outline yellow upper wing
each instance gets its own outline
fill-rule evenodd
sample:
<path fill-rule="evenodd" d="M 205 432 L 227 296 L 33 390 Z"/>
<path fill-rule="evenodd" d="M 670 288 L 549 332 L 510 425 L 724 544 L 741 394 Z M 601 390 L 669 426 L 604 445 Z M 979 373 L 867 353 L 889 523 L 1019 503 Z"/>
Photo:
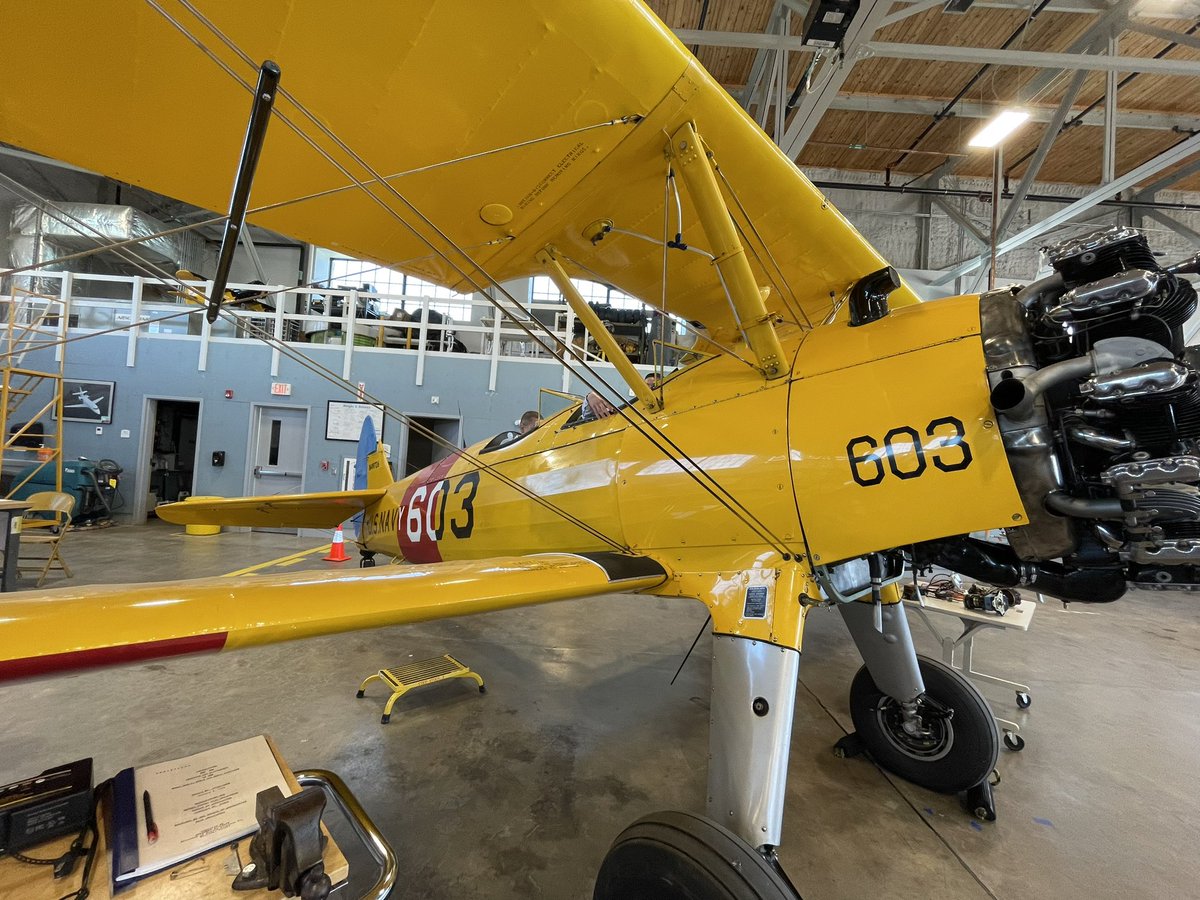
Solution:
<path fill-rule="evenodd" d="M 272 58 L 282 67 L 282 85 L 296 101 L 280 100 L 267 139 L 250 205 L 259 207 L 324 192 L 314 199 L 253 214 L 249 220 L 298 238 L 401 268 L 465 290 L 482 277 L 449 247 L 461 247 L 482 269 L 501 280 L 536 272 L 535 254 L 548 243 L 619 288 L 655 304 L 661 300 L 662 247 L 634 236 L 611 234 L 594 247 L 584 233 L 598 219 L 657 239 L 678 225 L 664 222 L 665 142 L 672 131 L 692 119 L 730 182 L 725 195 L 754 255 L 773 257 L 807 317 L 817 322 L 855 279 L 886 264 L 638 0 L 456 0 L 366 0 L 330 5 L 296 0 L 204 4 L 205 23 L 171 0 L 158 4 L 176 21 L 170 22 L 149 4 L 124 0 L 44 0 L 0 6 L 0 29 L 22 39 L 8 43 L 5 62 L 12 72 L 38 72 L 36 89 L 0 91 L 0 139 L 217 211 L 226 207 L 249 111 L 249 90 L 221 66 L 253 86 L 256 63 Z M 718 340 L 737 332 L 727 300 L 708 258 L 673 250 L 667 278 L 667 309 L 704 324 Z M 304 114 L 314 116 L 430 220 L 426 223 L 378 183 L 368 197 L 338 166 L 367 181 L 368 171 Z M 705 239 L 682 187 L 684 241 L 703 248 Z M 124 35 L 120 49 L 94 38 L 98 33 Z M 782 312 L 780 292 L 773 292 L 767 306 Z M 637 124 L 592 125 L 638 116 Z M 438 258 L 434 250 L 450 253 L 459 269 Z M 755 262 L 757 280 L 766 286 L 769 275 Z M 916 300 L 903 288 L 893 303 Z M 66 64 L 45 65 L 47 51 Z M 450 166 L 436 164 L 482 154 Z"/>

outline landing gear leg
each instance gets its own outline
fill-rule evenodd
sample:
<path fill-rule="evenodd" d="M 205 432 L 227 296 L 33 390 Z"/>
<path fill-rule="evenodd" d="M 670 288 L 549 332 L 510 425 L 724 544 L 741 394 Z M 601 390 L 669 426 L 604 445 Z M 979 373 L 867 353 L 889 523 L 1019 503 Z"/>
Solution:
<path fill-rule="evenodd" d="M 945 793 L 969 791 L 976 802 L 969 809 L 984 808 L 994 820 L 995 812 L 988 778 L 995 767 L 999 751 L 999 737 L 991 710 L 977 689 L 956 671 L 938 661 L 916 655 L 901 604 L 884 607 L 883 634 L 875 630 L 874 612 L 870 604 L 852 603 L 839 607 L 866 664 L 853 679 L 849 703 L 858 741 L 882 767 L 922 787 Z"/>
<path fill-rule="evenodd" d="M 360 550 L 360 557 L 359 568 L 368 568 L 377 566 L 375 560 L 376 551 Z"/>
<path fill-rule="evenodd" d="M 781 844 L 785 786 L 800 655 L 799 651 L 741 637 L 718 634 L 713 635 L 713 657 L 707 816 L 741 837 L 754 848 Z"/>

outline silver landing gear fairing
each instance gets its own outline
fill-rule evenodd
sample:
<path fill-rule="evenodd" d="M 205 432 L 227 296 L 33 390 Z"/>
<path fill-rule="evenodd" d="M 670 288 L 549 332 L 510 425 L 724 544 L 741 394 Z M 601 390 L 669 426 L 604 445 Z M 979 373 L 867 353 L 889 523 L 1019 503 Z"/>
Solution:
<path fill-rule="evenodd" d="M 780 867 L 774 851 L 781 839 L 785 789 L 800 653 L 762 641 L 714 633 L 707 818 L 680 812 L 659 813 L 643 818 L 619 835 L 601 866 L 593 900 L 796 900 L 800 897 Z"/>
<path fill-rule="evenodd" d="M 781 841 L 786 780 L 800 653 L 761 641 L 726 635 L 714 635 L 707 810 L 710 818 L 730 829 L 755 847 L 777 847 Z"/>

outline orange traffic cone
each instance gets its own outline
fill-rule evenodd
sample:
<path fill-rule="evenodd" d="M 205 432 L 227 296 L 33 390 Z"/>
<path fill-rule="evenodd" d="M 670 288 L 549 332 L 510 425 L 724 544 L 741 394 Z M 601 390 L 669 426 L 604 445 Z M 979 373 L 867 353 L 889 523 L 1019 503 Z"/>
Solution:
<path fill-rule="evenodd" d="M 330 549 L 330 554 L 322 559 L 326 561 L 337 562 L 343 562 L 348 561 L 352 558 L 346 553 L 342 526 L 340 525 L 335 529 Z"/>

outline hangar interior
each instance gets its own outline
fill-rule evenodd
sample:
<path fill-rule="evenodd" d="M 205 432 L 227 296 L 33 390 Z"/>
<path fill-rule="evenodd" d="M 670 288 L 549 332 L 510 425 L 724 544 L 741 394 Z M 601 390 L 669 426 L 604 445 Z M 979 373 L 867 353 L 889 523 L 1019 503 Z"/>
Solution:
<path fill-rule="evenodd" d="M 461 277 L 436 279 L 424 258 L 357 254 L 329 220 L 327 246 L 286 233 L 253 209 L 231 238 L 225 212 L 158 192 L 153 178 L 111 165 L 91 144 L 81 104 L 48 111 L 62 136 L 44 140 L 13 97 L 0 101 L 0 296 L 6 326 L 0 488 L 17 501 L 43 490 L 70 494 L 76 519 L 60 546 L 71 572 L 21 580 L 20 591 L 66 589 L 240 575 L 249 581 L 358 570 L 357 534 L 345 515 L 349 562 L 327 562 L 331 529 L 308 522 L 183 529 L 158 517 L 162 505 L 192 498 L 257 498 L 367 490 L 357 431 L 372 414 L 394 479 L 453 462 L 469 447 L 518 430 L 526 409 L 556 423 L 601 383 L 612 405 L 645 403 L 640 380 L 654 374 L 680 385 L 703 347 L 716 359 L 760 352 L 722 273 L 741 335 L 730 352 L 700 320 L 628 291 L 582 264 L 556 282 L 550 267 L 471 289 Z M 722 652 L 701 605 L 677 596 L 606 591 L 593 597 L 333 634 L 216 655 L 165 656 L 110 668 L 27 675 L 0 685 L 0 785 L 88 756 L 99 776 L 267 733 L 290 764 L 331 770 L 343 777 L 396 855 L 396 897 L 590 897 L 613 838 L 642 815 L 668 809 L 712 814 L 711 754 L 718 689 L 709 661 Z M 746 120 L 860 233 L 921 304 L 1045 282 L 1076 242 L 1094 257 L 1118 246 L 1120 274 L 1078 285 L 1056 310 L 1068 342 L 1088 329 L 1086 303 L 1134 323 L 1109 340 L 1161 340 L 1157 301 L 1130 300 L 1132 270 L 1170 303 L 1197 282 L 1200 222 L 1200 5 L 1193 0 L 659 0 L 620 2 L 675 36 Z M 1117 603 L 1062 602 L 1031 575 L 1017 587 L 1032 623 L 993 613 L 975 663 L 1027 689 L 979 683 L 1000 724 L 993 822 L 969 799 L 914 784 L 868 758 L 835 756 L 833 745 L 859 727 L 846 702 L 863 646 L 829 610 L 804 607 L 799 628 L 806 631 L 777 789 L 785 838 L 766 849 L 804 898 L 1186 897 L 1200 894 L 1197 716 L 1200 630 L 1194 611 L 1200 514 L 1192 485 L 1169 523 L 1119 551 L 1132 587 Z M 1158 418 L 1179 432 L 1200 422 L 1188 404 L 1069 421 L 1081 470 L 1115 447 L 1119 466 L 1171 461 L 1158 486 L 1187 482 L 1198 443 L 1155 443 Z M 1157 383 L 1103 382 L 1101 363 L 1086 388 L 1114 401 L 1195 386 L 1195 291 L 1166 329 L 1176 361 L 1152 357 Z M 488 693 L 456 680 L 401 697 L 386 725 L 378 721 L 385 691 L 353 692 L 371 672 L 448 653 L 483 675 Z M 623 238 L 683 253 L 716 241 L 687 217 L 668 180 L 661 219 L 648 216 Z M 461 4 L 462 33 L 435 61 L 476 75 L 466 56 L 536 57 L 542 38 L 497 50 Z M 688 469 L 740 467 L 736 431 L 752 442 L 779 422 L 710 420 L 709 432 L 731 432 Z M 908 609 L 917 652 L 941 660 L 958 619 Z M 233 185 L 246 120 L 220 123 L 231 152 L 211 155 L 212 183 Z M 1057 511 L 1090 522 L 1121 517 L 1092 483 Z M 230 15 L 204 3 L 162 3 L 142 12 L 159 25 Z M 770 247 L 726 181 L 729 216 L 747 247 Z M 520 4 L 547 34 L 576 16 L 570 4 Z M 949 391 L 957 373 L 912 360 L 912 384 Z M 982 148 L 969 145 L 981 128 L 1012 112 L 1019 122 L 1010 135 Z M 360 853 L 339 896 L 362 896 L 376 872 Z M 0 598 L 0 646 L 7 661 L 29 656 L 14 641 Z M 220 318 L 206 319 L 206 300 L 217 278 L 229 282 Z M 449 115 L 414 127 L 474 134 L 473 124 Z M 331 582 L 325 605 L 353 604 L 354 587 Z M 583 234 L 596 247 L 620 238 L 623 222 Z M 887 514 L 897 522 L 933 514 L 899 501 Z M 820 378 L 852 365 L 852 351 L 835 350 Z M 144 128 L 179 141 L 174 113 Z M 984 500 L 950 491 L 940 502 L 967 511 Z M 180 44 L 192 65 L 211 67 L 217 56 Z M 623 50 L 593 70 L 619 80 Z M 573 93 L 580 118 L 591 104 L 586 83 Z M 1042 371 L 1073 362 L 1056 349 Z M 865 403 L 849 388 L 830 403 Z M 679 409 L 711 402 L 678 393 Z M 807 414 L 804 428 L 822 432 L 822 416 Z M 602 477 L 620 479 L 620 454 Z M 519 514 L 494 531 L 521 530 Z"/>

